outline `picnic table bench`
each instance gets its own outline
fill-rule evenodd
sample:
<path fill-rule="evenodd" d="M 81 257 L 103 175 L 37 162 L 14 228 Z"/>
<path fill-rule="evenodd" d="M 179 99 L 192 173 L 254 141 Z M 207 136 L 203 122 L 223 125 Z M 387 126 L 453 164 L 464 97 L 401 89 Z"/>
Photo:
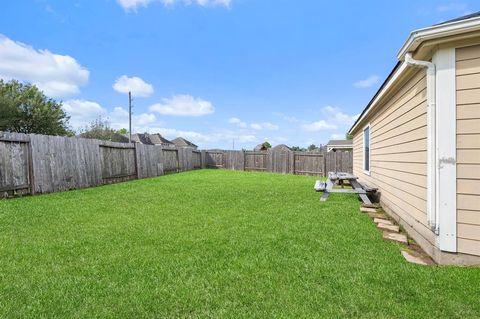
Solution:
<path fill-rule="evenodd" d="M 339 172 L 329 172 L 326 183 L 319 181 L 316 182 L 314 188 L 318 192 L 324 192 L 320 199 L 322 201 L 326 201 L 331 193 L 352 193 L 356 194 L 360 197 L 364 204 L 370 205 L 372 204 L 370 200 L 367 195 L 369 193 L 373 193 L 378 190 L 375 188 L 369 187 L 365 185 L 358 182 L 358 178 L 354 175 L 349 173 Z M 344 189 L 346 180 L 351 189 Z M 333 188 L 337 184 L 342 188 Z"/>

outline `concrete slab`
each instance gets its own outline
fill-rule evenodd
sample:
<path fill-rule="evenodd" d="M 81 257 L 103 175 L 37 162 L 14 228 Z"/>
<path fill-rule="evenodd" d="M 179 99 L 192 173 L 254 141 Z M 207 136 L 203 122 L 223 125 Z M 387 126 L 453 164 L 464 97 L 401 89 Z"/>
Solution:
<path fill-rule="evenodd" d="M 428 265 L 428 263 L 420 256 L 413 255 L 413 254 L 407 251 L 403 250 L 402 249 L 401 253 L 406 260 L 411 263 L 422 265 Z"/>
<path fill-rule="evenodd" d="M 389 231 L 398 233 L 400 229 L 399 226 L 393 225 L 389 225 L 380 223 L 376 226 L 380 229 Z"/>
<path fill-rule="evenodd" d="M 393 225 L 393 223 L 389 220 L 381 218 L 374 218 L 374 223 L 377 224 L 381 223 L 382 224 L 389 225 Z"/>
<path fill-rule="evenodd" d="M 406 244 L 408 244 L 407 236 L 402 234 L 389 232 L 388 231 L 384 231 L 383 236 L 384 239 L 401 243 Z"/>
<path fill-rule="evenodd" d="M 368 213 L 369 217 L 374 219 L 375 218 L 380 218 L 384 219 L 386 218 L 385 214 L 381 213 Z"/>

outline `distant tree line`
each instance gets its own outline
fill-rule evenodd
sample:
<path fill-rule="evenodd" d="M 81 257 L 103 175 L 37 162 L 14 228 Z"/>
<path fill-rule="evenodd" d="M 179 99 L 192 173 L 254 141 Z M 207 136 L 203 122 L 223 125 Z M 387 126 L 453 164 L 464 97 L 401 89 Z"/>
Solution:
<path fill-rule="evenodd" d="M 304 152 L 307 151 L 312 152 L 319 151 L 323 150 L 323 146 L 322 145 L 318 146 L 312 144 L 305 148 L 297 146 L 294 146 L 290 148 L 294 151 L 300 151 Z"/>

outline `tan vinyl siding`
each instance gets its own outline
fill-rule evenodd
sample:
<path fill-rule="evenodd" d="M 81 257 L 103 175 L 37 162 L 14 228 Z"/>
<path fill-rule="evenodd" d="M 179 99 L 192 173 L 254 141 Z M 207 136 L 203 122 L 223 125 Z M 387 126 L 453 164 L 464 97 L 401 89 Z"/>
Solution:
<path fill-rule="evenodd" d="M 354 174 L 358 176 L 360 180 L 371 186 L 378 187 L 381 193 L 382 204 L 387 206 L 412 227 L 431 244 L 435 244 L 434 235 L 427 225 L 426 214 L 426 201 L 427 191 L 426 187 L 427 157 L 426 78 L 424 70 L 419 70 L 401 87 L 395 92 L 374 112 L 369 120 L 370 126 L 370 175 L 365 174 L 363 168 L 363 129 L 359 129 L 354 135 L 353 146 Z"/>
<path fill-rule="evenodd" d="M 474 255 L 480 255 L 480 45 L 456 49 L 457 118 L 456 122 L 457 126 L 457 240 L 459 252 Z"/>

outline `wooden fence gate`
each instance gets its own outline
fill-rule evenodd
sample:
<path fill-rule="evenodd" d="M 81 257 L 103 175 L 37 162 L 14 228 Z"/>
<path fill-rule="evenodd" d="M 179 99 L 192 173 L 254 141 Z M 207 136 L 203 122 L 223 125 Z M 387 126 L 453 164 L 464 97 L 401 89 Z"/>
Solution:
<path fill-rule="evenodd" d="M 0 138 L 0 193 L 4 194 L 3 197 L 19 194 L 34 193 L 32 166 L 32 152 L 30 142 L 28 139 L 20 139 Z"/>

